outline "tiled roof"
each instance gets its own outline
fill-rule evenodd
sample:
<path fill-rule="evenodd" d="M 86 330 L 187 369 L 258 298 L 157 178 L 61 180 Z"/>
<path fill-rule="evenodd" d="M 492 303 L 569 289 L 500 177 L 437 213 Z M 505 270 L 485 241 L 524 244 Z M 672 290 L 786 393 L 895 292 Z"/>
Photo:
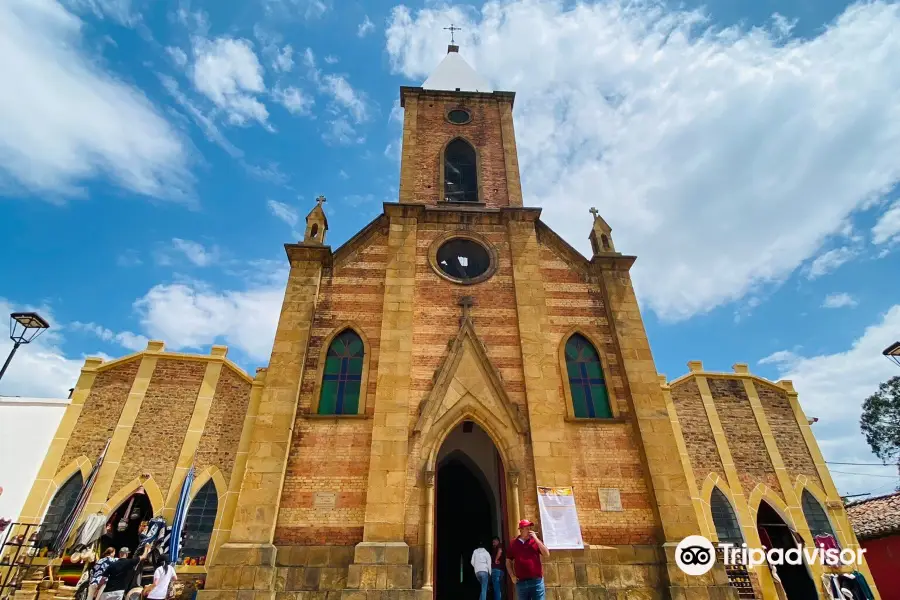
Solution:
<path fill-rule="evenodd" d="M 881 537 L 893 534 L 900 534 L 900 492 L 864 500 L 847 505 L 846 509 L 856 535 L 861 539 Z"/>

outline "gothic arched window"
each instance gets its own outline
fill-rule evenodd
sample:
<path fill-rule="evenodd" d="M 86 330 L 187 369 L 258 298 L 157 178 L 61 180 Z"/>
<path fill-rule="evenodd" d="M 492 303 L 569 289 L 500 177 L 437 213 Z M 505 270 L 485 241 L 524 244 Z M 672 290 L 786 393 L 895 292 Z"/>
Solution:
<path fill-rule="evenodd" d="M 834 536 L 834 532 L 826 513 L 818 501 L 808 490 L 804 489 L 801 499 L 802 510 L 805 517 L 812 536 L 829 534 Z"/>
<path fill-rule="evenodd" d="M 364 344 L 359 335 L 351 329 L 346 329 L 333 339 L 326 354 L 317 414 L 358 414 L 359 406 L 364 360 Z"/>
<path fill-rule="evenodd" d="M 181 555 L 185 558 L 193 558 L 198 559 L 207 556 L 213 531 L 218 507 L 218 501 L 217 492 L 213 481 L 209 480 L 199 490 L 189 506 L 183 529 L 183 543 Z"/>
<path fill-rule="evenodd" d="M 44 517 L 37 542 L 37 547 L 45 547 L 52 543 L 56 535 L 61 529 L 65 521 L 74 509 L 80 492 L 83 486 L 83 476 L 79 470 L 69 478 L 57 491 Z"/>
<path fill-rule="evenodd" d="M 444 200 L 450 202 L 478 202 L 477 157 L 474 148 L 468 143 L 461 139 L 454 139 L 444 150 Z"/>
<path fill-rule="evenodd" d="M 727 498 L 724 494 L 718 487 L 714 487 L 711 494 L 710 503 L 711 512 L 718 539 L 720 543 L 729 543 L 739 545 L 743 543 L 743 538 L 739 524 L 733 509 Z"/>
<path fill-rule="evenodd" d="M 610 418 L 612 414 L 608 392 L 599 355 L 591 343 L 580 334 L 573 334 L 565 344 L 565 360 L 574 414 L 575 418 Z"/>

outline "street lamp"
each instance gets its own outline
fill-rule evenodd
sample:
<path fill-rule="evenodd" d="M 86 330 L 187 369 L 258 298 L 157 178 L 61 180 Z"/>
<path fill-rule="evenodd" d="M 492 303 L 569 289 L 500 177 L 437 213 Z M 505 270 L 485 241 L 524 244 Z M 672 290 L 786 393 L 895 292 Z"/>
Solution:
<path fill-rule="evenodd" d="M 883 355 L 889 358 L 896 364 L 900 367 L 900 342 L 895 342 L 883 351 Z"/>
<path fill-rule="evenodd" d="M 29 343 L 38 337 L 41 333 L 50 327 L 49 323 L 37 313 L 33 312 L 19 312 L 10 314 L 10 339 L 15 343 L 0 372 L 0 378 L 1 380 L 8 367 L 12 359 L 20 345 Z"/>

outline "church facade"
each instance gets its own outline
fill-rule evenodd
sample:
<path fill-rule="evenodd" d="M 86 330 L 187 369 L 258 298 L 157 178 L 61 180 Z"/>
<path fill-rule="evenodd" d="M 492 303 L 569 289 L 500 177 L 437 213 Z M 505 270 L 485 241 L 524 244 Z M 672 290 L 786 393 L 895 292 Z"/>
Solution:
<path fill-rule="evenodd" d="M 714 373 L 691 361 L 688 374 L 670 382 L 656 370 L 629 273 L 636 258 L 617 251 L 609 225 L 593 210 L 591 259 L 585 258 L 540 220 L 540 209 L 523 206 L 512 114 L 515 94 L 490 90 L 453 47 L 424 86 L 400 88 L 404 117 L 399 200 L 334 251 L 326 242 L 328 223 L 320 201 L 308 216 L 304 240 L 285 246 L 290 270 L 269 365 L 250 376 L 227 359 L 227 348 L 214 345 L 209 355 L 172 353 L 153 340 L 143 352 L 106 362 L 88 358 L 20 519 L 34 523 L 65 511 L 65 488 L 75 488 L 111 439 L 85 513 L 102 512 L 115 519 L 137 491 L 154 514 L 172 515 L 184 477 L 192 464 L 197 474 L 191 496 L 204 498 L 195 515 L 200 560 L 177 568 L 206 578 L 201 600 L 372 600 L 464 598 L 471 594 L 470 551 L 495 535 L 509 542 L 521 517 L 540 523 L 538 487 L 572 487 L 584 549 L 553 551 L 544 568 L 549 599 L 610 598 L 824 598 L 822 565 L 810 564 L 774 578 L 769 567 L 727 572 L 720 564 L 703 576 L 687 576 L 674 564 L 675 545 L 688 535 L 700 534 L 714 541 L 776 545 L 787 533 L 812 546 L 815 535 L 831 534 L 842 548 L 858 548 L 841 501 L 790 381 L 768 382 L 737 363 L 732 373 Z"/>

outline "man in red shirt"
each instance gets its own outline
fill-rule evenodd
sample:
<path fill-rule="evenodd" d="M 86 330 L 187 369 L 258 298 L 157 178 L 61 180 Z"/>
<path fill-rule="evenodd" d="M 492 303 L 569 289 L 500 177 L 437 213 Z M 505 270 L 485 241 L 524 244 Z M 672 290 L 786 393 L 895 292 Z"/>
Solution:
<path fill-rule="evenodd" d="M 532 529 L 534 525 L 531 521 L 522 519 L 519 523 L 519 535 L 511 541 L 507 554 L 507 565 L 510 576 L 515 584 L 518 600 L 544 600 L 545 594 L 542 565 L 542 557 L 549 558 L 549 550 L 537 536 Z"/>

